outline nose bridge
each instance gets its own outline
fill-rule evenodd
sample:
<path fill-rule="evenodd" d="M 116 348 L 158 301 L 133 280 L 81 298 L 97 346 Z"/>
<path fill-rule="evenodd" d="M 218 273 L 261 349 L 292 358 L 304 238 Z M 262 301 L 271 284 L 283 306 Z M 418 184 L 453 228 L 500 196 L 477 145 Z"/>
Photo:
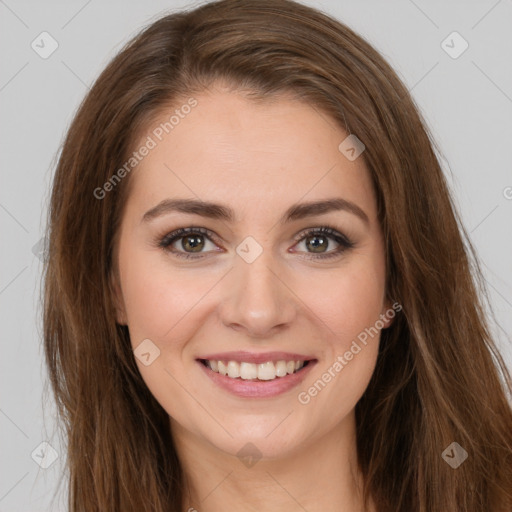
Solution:
<path fill-rule="evenodd" d="M 292 322 L 295 312 L 293 296 L 281 280 L 282 276 L 279 270 L 279 263 L 274 256 L 271 249 L 267 247 L 252 261 L 241 251 L 235 260 L 234 268 L 226 287 L 226 295 L 221 312 L 222 320 L 225 325 L 239 329 L 244 328 L 252 337 L 265 336 L 276 327 Z M 242 242 L 239 249 L 248 249 Z M 249 245 L 249 251 L 256 249 Z"/>

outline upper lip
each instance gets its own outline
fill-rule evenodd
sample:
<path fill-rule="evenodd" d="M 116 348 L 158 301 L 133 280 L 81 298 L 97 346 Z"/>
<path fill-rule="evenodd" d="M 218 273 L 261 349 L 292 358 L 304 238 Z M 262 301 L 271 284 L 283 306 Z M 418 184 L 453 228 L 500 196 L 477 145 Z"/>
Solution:
<path fill-rule="evenodd" d="M 276 362 L 281 360 L 288 361 L 308 361 L 316 359 L 311 356 L 307 356 L 295 353 L 287 352 L 268 352 L 258 353 L 243 351 L 234 351 L 232 352 L 228 352 L 209 354 L 197 359 L 204 360 L 226 361 L 247 362 L 257 364 L 264 363 L 269 361 Z"/>

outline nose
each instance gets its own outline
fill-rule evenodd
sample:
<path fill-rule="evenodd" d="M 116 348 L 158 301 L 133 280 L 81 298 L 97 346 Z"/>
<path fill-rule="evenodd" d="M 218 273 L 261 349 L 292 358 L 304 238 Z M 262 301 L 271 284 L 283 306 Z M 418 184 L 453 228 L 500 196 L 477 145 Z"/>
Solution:
<path fill-rule="evenodd" d="M 223 294 L 223 299 L 220 305 L 220 316 L 223 324 L 252 338 L 268 338 L 280 331 L 287 329 L 296 317 L 298 306 L 297 301 L 283 272 L 279 270 L 273 261 L 269 251 L 264 251 L 253 263 L 248 263 L 241 258 L 237 258 L 232 269 L 224 283 Z"/>

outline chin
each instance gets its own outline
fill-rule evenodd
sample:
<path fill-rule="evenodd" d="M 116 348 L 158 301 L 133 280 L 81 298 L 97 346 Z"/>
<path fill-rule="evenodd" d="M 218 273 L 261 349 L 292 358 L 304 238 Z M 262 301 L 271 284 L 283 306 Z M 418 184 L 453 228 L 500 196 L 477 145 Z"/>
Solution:
<path fill-rule="evenodd" d="M 290 455 L 299 450 L 304 443 L 307 436 L 302 436 L 298 433 L 290 432 L 290 428 L 286 428 L 286 415 L 284 415 L 276 421 L 273 417 L 271 421 L 264 419 L 258 422 L 250 421 L 241 421 L 226 429 L 234 436 L 223 435 L 214 439 L 209 438 L 209 442 L 221 451 L 240 458 L 246 457 L 263 458 L 267 459 L 282 458 Z"/>

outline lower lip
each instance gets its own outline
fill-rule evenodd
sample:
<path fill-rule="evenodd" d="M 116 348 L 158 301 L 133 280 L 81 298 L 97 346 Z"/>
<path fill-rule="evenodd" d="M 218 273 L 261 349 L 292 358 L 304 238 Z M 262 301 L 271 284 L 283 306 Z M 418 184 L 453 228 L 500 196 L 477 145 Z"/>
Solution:
<path fill-rule="evenodd" d="M 205 366 L 201 361 L 197 361 L 203 372 L 216 384 L 222 388 L 237 396 L 245 398 L 262 398 L 273 397 L 284 393 L 292 389 L 302 382 L 316 363 L 316 361 L 310 361 L 307 365 L 297 372 L 292 374 L 288 374 L 284 377 L 276 377 L 275 379 L 267 381 L 254 380 L 234 379 L 220 374 Z"/>

